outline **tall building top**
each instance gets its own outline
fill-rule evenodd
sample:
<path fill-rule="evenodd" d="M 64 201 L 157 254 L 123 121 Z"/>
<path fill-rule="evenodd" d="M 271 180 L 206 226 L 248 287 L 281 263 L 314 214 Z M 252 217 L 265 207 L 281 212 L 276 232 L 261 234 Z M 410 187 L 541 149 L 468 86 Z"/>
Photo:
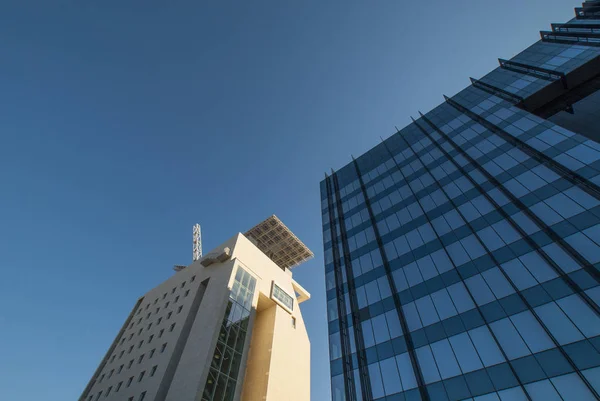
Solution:
<path fill-rule="evenodd" d="M 313 252 L 289 230 L 289 229 L 277 216 L 272 215 L 243 234 L 254 242 L 256 246 L 280 267 L 285 270 L 295 267 L 310 259 L 314 256 Z"/>

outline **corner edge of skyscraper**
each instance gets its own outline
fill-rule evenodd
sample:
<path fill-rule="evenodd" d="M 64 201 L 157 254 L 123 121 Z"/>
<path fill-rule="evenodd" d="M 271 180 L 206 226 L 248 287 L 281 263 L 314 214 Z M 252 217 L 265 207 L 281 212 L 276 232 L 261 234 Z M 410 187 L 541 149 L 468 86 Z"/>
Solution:
<path fill-rule="evenodd" d="M 274 214 L 243 234 L 239 233 L 189 266 L 176 266 L 174 275 L 139 299 L 81 396 L 79 401 L 215 401 L 310 400 L 310 344 L 299 305 L 310 298 L 310 294 L 293 278 L 291 269 L 311 258 L 313 254 Z"/>
<path fill-rule="evenodd" d="M 499 67 L 480 79 L 471 79 L 471 85 L 427 113 L 414 116 L 413 122 L 359 157 L 330 174 L 320 183 L 333 401 L 544 401 L 548 400 L 583 401 L 600 400 L 600 143 L 600 1 L 585 1 L 568 23 L 553 23 L 549 30 L 540 32 L 540 40 L 509 60 L 499 59 Z"/>

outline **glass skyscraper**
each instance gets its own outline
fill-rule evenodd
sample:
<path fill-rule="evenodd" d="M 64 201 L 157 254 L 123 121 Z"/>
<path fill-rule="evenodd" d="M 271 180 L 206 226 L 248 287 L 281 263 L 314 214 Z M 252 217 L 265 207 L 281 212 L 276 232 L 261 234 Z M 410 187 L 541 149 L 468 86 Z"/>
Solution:
<path fill-rule="evenodd" d="M 600 97 L 600 1 L 587 1 L 568 24 L 553 24 L 551 30 L 540 33 L 542 39 L 512 59 L 500 61 L 500 66 L 445 102 L 323 180 L 321 190 L 332 387 L 333 401 L 456 401 L 460 400 L 483 401 L 583 401 L 600 399 L 600 143 Z"/>

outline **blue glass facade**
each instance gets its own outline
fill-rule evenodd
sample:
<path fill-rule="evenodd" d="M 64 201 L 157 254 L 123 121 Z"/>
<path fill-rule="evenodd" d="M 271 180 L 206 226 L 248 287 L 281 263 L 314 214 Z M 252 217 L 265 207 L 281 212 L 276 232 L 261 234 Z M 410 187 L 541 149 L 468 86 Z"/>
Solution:
<path fill-rule="evenodd" d="M 600 400 L 600 144 L 588 138 L 600 132 L 600 114 L 586 113 L 587 132 L 576 132 L 555 124 L 551 118 L 571 106 L 598 97 L 584 87 L 600 74 L 600 2 L 595 1 L 576 11 L 578 17 L 567 24 L 554 24 L 551 32 L 542 32 L 542 40 L 510 60 L 501 60 L 501 66 L 426 114 L 321 182 L 326 284 L 333 400 L 440 401 Z"/>

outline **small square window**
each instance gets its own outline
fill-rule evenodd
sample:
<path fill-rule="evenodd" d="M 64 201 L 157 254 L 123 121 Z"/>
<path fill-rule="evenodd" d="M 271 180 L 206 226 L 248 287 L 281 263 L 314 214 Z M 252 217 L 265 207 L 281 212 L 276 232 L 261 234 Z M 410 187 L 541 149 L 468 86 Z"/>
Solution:
<path fill-rule="evenodd" d="M 134 401 L 134 397 L 130 397 L 129 396 L 128 401 Z"/>
<path fill-rule="evenodd" d="M 157 369 L 157 365 L 153 366 L 153 367 L 150 374 L 151 377 L 154 376 L 155 373 Z"/>
<path fill-rule="evenodd" d="M 152 326 L 152 322 L 148 324 L 147 329 L 147 330 L 151 330 L 150 329 Z"/>
<path fill-rule="evenodd" d="M 102 375 L 101 376 L 99 380 L 99 382 L 100 384 L 103 380 L 105 376 L 104 374 Z"/>
<path fill-rule="evenodd" d="M 113 387 L 111 385 L 107 390 L 107 392 L 105 396 L 106 397 L 108 397 L 109 396 L 111 392 Z"/>
<path fill-rule="evenodd" d="M 161 338 L 164 332 L 164 329 L 161 329 L 159 333 L 159 336 L 157 337 Z"/>
<path fill-rule="evenodd" d="M 292 326 L 295 330 L 296 326 L 296 318 L 294 317 L 291 318 Z"/>
<path fill-rule="evenodd" d="M 112 377 L 112 376 L 114 373 L 114 369 L 112 369 L 109 374 L 108 378 Z"/>
<path fill-rule="evenodd" d="M 154 306 L 158 301 L 158 299 L 155 299 L 154 302 Z"/>
<path fill-rule="evenodd" d="M 195 275 L 191 277 L 190 282 L 194 282 L 196 276 Z"/>
<path fill-rule="evenodd" d="M 138 336 L 141 335 L 141 334 L 143 330 L 143 328 L 139 328 L 141 329 L 138 331 Z"/>
<path fill-rule="evenodd" d="M 135 333 L 131 333 L 128 340 L 131 340 L 134 334 Z"/>
<path fill-rule="evenodd" d="M 189 294 L 190 290 L 186 290 L 185 294 L 184 295 L 186 298 Z"/>
<path fill-rule="evenodd" d="M 134 361 L 133 359 L 129 361 L 127 369 L 130 369 L 134 362 Z"/>
<path fill-rule="evenodd" d="M 156 313 L 158 314 L 160 310 L 160 307 L 156 308 Z"/>
<path fill-rule="evenodd" d="M 130 387 L 131 384 L 134 378 L 132 375 L 128 380 L 126 387 Z"/>
<path fill-rule="evenodd" d="M 153 356 L 155 352 L 155 349 L 152 349 L 150 352 L 149 358 L 150 360 Z"/>
<path fill-rule="evenodd" d="M 120 344 L 122 345 L 125 341 L 126 339 L 127 338 L 123 337 Z"/>
<path fill-rule="evenodd" d="M 174 302 L 177 303 L 179 299 L 179 296 L 176 297 Z"/>
<path fill-rule="evenodd" d="M 180 307 L 179 305 L 177 312 L 178 314 L 182 311 L 183 305 L 181 305 Z"/>
<path fill-rule="evenodd" d="M 162 317 L 160 317 L 157 321 L 157 325 L 161 325 L 160 324 L 162 321 Z"/>
<path fill-rule="evenodd" d="M 151 316 L 151 312 L 150 312 L 146 315 L 146 319 L 149 319 Z"/>
<path fill-rule="evenodd" d="M 121 359 L 124 354 L 125 350 L 122 350 L 119 355 L 119 359 Z"/>
<path fill-rule="evenodd" d="M 170 319 L 172 315 L 172 312 L 169 312 L 167 316 L 167 319 Z"/>
<path fill-rule="evenodd" d="M 141 348 L 142 344 L 143 345 L 144 342 L 145 341 L 141 340 L 138 345 L 138 349 Z"/>
<path fill-rule="evenodd" d="M 120 366 L 117 373 L 121 373 L 121 372 L 123 369 L 124 365 L 123 364 L 121 365 Z"/>
<path fill-rule="evenodd" d="M 111 358 L 110 363 L 114 362 L 115 358 L 116 358 L 116 354 L 114 354 Z"/>
<path fill-rule="evenodd" d="M 128 351 L 128 353 L 129 355 L 132 351 L 134 347 L 135 346 L 131 345 Z"/>
<path fill-rule="evenodd" d="M 115 392 L 118 392 L 120 389 L 123 383 L 122 381 L 120 382 L 119 382 L 115 390 Z"/>
<path fill-rule="evenodd" d="M 151 335 L 149 338 L 148 343 L 151 343 L 154 337 L 154 335 Z"/>
<path fill-rule="evenodd" d="M 149 310 L 148 309 L 150 305 L 151 304 L 147 304 L 145 308 L 145 310 Z"/>
<path fill-rule="evenodd" d="M 145 374 L 145 371 L 142 371 L 139 376 L 137 381 L 140 382 L 141 382 Z"/>
<path fill-rule="evenodd" d="M 171 302 L 167 302 L 166 301 L 165 308 L 169 308 L 168 307 L 170 303 Z"/>
<path fill-rule="evenodd" d="M 138 401 L 143 401 L 145 399 L 146 393 L 147 392 L 142 392 L 144 393 L 141 393 L 139 398 Z"/>
<path fill-rule="evenodd" d="M 176 288 L 174 287 L 171 292 L 172 294 L 175 293 Z"/>
<path fill-rule="evenodd" d="M 168 343 L 164 343 L 161 348 L 161 353 L 163 353 L 165 351 L 167 344 Z"/>
<path fill-rule="evenodd" d="M 165 297 L 166 299 L 167 293 L 164 293 L 162 298 L 164 301 Z"/>
<path fill-rule="evenodd" d="M 139 318 L 139 319 L 137 323 L 139 325 L 141 323 L 142 319 L 143 318 Z"/>
<path fill-rule="evenodd" d="M 145 354 L 144 354 L 140 355 L 140 356 L 138 360 L 138 364 L 139 364 L 143 361 Z"/>
<path fill-rule="evenodd" d="M 173 331 L 175 327 L 175 323 L 173 323 L 170 327 L 169 331 L 172 332 Z"/>
<path fill-rule="evenodd" d="M 181 288 L 184 288 L 186 284 L 185 280 L 181 285 Z"/>

